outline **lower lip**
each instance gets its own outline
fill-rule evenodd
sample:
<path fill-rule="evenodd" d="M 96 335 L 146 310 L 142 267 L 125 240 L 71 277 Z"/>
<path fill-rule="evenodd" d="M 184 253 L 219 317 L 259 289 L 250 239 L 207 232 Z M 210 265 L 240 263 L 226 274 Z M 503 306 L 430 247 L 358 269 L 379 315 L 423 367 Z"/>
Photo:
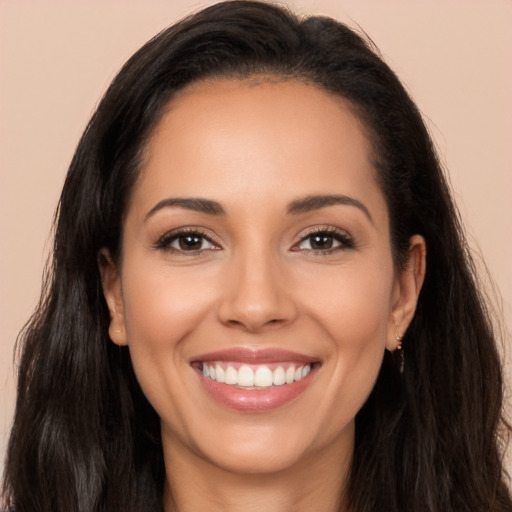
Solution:
<path fill-rule="evenodd" d="M 241 411 L 250 412 L 262 412 L 280 407 L 291 401 L 301 394 L 310 383 L 316 372 L 314 367 L 309 374 L 300 380 L 290 384 L 286 384 L 265 389 L 243 389 L 221 383 L 206 377 L 197 372 L 202 384 L 213 398 L 222 404 L 230 408 Z"/>

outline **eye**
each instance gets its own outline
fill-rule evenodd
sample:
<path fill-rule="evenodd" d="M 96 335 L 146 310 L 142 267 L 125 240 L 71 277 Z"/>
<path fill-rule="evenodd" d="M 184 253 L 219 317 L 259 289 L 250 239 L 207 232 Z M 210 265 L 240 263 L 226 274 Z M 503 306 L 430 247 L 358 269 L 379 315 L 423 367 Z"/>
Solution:
<path fill-rule="evenodd" d="M 331 252 L 339 249 L 350 248 L 354 246 L 353 242 L 350 236 L 346 233 L 335 230 L 327 230 L 323 229 L 310 233 L 301 239 L 299 243 L 294 246 L 291 250 L 300 251 Z"/>
<path fill-rule="evenodd" d="M 218 245 L 214 243 L 211 239 L 204 234 L 198 231 L 180 231 L 165 235 L 157 242 L 156 246 L 157 248 L 169 250 L 182 253 L 186 252 L 191 253 L 198 253 L 200 252 L 219 249 Z"/>

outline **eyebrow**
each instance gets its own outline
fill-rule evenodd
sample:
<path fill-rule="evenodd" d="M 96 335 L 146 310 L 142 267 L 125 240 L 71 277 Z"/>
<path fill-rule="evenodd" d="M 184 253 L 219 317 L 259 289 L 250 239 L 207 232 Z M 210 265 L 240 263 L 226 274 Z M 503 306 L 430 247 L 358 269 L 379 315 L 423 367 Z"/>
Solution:
<path fill-rule="evenodd" d="M 357 199 L 343 195 L 313 195 L 295 200 L 290 203 L 287 210 L 288 214 L 296 215 L 309 212 L 330 206 L 337 205 L 344 205 L 353 206 L 361 210 L 373 224 L 373 219 L 367 207 Z M 221 216 L 226 214 L 224 207 L 218 202 L 213 200 L 201 198 L 167 198 L 158 202 L 145 216 L 145 221 L 161 209 L 176 207 L 199 212 L 211 215 Z"/>
<path fill-rule="evenodd" d="M 200 198 L 167 198 L 158 202 L 145 216 L 145 221 L 161 209 L 171 207 L 176 207 L 212 215 L 225 215 L 225 210 L 220 203 L 212 200 Z"/>
<path fill-rule="evenodd" d="M 355 207 L 361 210 L 373 224 L 373 219 L 367 207 L 363 203 L 356 199 L 345 195 L 314 195 L 312 196 L 308 196 L 294 201 L 289 204 L 288 209 L 288 214 L 300 214 L 309 212 L 333 205 L 346 205 Z"/>

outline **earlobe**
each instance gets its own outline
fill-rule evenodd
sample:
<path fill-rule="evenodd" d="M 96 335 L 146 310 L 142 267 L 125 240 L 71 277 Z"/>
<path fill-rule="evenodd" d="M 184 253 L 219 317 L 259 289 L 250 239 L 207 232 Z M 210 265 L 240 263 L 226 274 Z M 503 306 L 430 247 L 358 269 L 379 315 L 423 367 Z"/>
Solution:
<path fill-rule="evenodd" d="M 119 345 L 127 345 L 127 340 L 126 331 L 120 274 L 108 250 L 103 248 L 98 255 L 98 262 L 101 278 L 104 296 L 109 310 L 110 316 L 109 335 L 114 344 Z"/>
<path fill-rule="evenodd" d="M 419 295 L 424 281 L 426 268 L 426 244 L 424 238 L 419 235 L 414 235 L 410 240 L 408 255 L 406 264 L 396 277 L 392 311 L 390 317 L 386 346 L 390 350 L 395 350 L 401 346 L 401 341 L 415 313 Z"/>

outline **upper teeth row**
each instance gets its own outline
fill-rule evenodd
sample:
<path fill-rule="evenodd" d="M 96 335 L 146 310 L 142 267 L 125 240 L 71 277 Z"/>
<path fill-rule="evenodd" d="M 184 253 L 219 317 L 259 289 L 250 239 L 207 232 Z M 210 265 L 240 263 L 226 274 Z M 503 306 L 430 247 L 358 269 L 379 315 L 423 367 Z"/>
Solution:
<path fill-rule="evenodd" d="M 238 370 L 232 366 L 228 366 L 224 369 L 219 363 L 213 364 L 203 363 L 202 366 L 203 375 L 218 382 L 233 385 L 237 385 L 247 387 L 269 387 L 273 385 L 277 386 L 294 382 L 300 380 L 308 374 L 311 369 L 311 365 L 307 365 L 299 366 L 291 365 L 285 370 L 281 365 L 272 371 L 269 367 L 263 365 L 259 366 L 254 370 L 250 366 L 242 365 Z"/>

